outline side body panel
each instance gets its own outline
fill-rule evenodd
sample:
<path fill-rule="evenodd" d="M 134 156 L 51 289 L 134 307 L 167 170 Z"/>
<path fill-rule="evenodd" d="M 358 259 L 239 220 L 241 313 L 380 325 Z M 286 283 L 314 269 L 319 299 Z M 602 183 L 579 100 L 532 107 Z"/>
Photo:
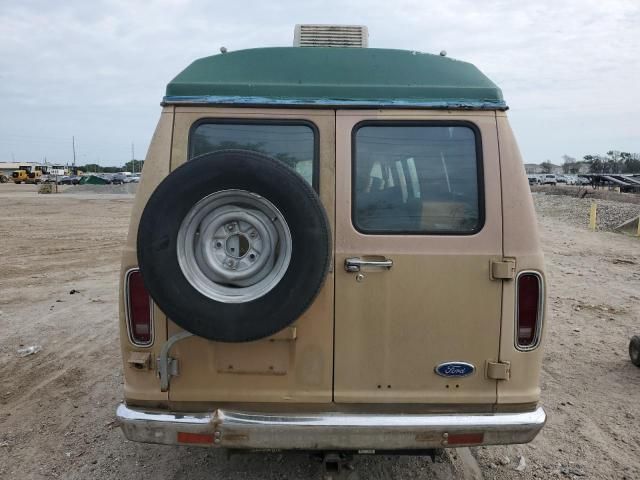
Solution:
<path fill-rule="evenodd" d="M 166 317 L 158 307 L 154 305 L 153 314 L 154 342 L 150 347 L 139 347 L 132 344 L 129 340 L 125 319 L 124 279 L 127 271 L 138 266 L 136 243 L 139 220 L 148 199 L 157 186 L 169 173 L 171 146 L 173 131 L 173 107 L 164 107 L 149 147 L 131 216 L 129 231 L 123 254 L 120 279 L 120 339 L 124 364 L 124 396 L 130 404 L 142 403 L 149 405 L 166 405 L 167 394 L 160 391 L 158 379 L 155 373 L 155 359 L 159 356 L 161 347 L 166 341 Z M 136 369 L 127 362 L 134 352 L 149 353 L 148 369 Z"/>
<path fill-rule="evenodd" d="M 546 288 L 546 279 L 544 273 L 544 260 L 540 244 L 536 216 L 521 156 L 516 141 L 505 114 L 498 111 L 496 118 L 500 147 L 500 159 L 502 176 L 503 213 L 504 235 L 504 256 L 516 259 L 516 272 L 531 270 L 541 273 Z M 498 382 L 498 404 L 514 404 L 537 403 L 540 396 L 539 380 L 543 354 L 542 346 L 527 352 L 518 351 L 515 347 L 515 281 L 504 282 L 503 318 L 511 320 L 503 322 L 500 350 L 500 361 L 510 362 L 510 380 Z M 544 313 L 543 322 L 547 321 Z M 542 332 L 544 336 L 544 322 Z"/>

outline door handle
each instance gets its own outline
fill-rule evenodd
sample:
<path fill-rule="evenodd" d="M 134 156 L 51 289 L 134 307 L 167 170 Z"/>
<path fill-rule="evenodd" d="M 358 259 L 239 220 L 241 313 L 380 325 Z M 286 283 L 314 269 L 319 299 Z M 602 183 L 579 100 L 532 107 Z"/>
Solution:
<path fill-rule="evenodd" d="M 347 272 L 359 272 L 361 269 L 361 267 L 371 267 L 384 269 L 388 270 L 392 268 L 393 264 L 393 260 L 385 258 L 382 260 L 366 260 L 358 257 L 354 257 L 345 259 L 344 267 Z"/>

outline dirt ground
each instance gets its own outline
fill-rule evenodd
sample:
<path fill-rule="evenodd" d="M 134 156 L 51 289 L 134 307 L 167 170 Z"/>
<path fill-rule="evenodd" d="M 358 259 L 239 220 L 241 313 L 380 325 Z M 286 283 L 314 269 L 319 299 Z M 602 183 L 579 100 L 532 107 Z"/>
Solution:
<path fill-rule="evenodd" d="M 227 458 L 225 452 L 185 447 L 178 448 L 127 443 L 114 422 L 114 411 L 121 398 L 122 375 L 116 325 L 119 254 L 127 228 L 133 196 L 112 194 L 37 195 L 33 186 L 0 184 L 0 479 L 63 479 L 284 479 L 317 478 L 321 467 L 304 455 L 288 454 L 241 455 Z M 549 208 L 546 195 L 535 195 L 549 275 L 549 314 L 546 326 L 546 351 L 542 380 L 542 400 L 550 419 L 541 434 L 530 445 L 451 450 L 434 464 L 430 459 L 415 457 L 358 457 L 354 478 L 370 479 L 403 478 L 493 478 L 504 479 L 559 478 L 640 478 L 640 370 L 630 363 L 627 352 L 629 337 L 640 332 L 640 239 L 604 232 L 592 232 L 566 221 L 561 208 Z M 35 344 L 42 348 L 38 353 L 21 358 L 16 351 Z M 524 457 L 524 471 L 515 469 Z"/>

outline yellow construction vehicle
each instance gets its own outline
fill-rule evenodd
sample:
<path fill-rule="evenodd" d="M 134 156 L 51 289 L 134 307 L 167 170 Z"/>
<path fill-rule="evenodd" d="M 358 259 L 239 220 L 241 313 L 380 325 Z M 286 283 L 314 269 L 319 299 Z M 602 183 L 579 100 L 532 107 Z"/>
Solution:
<path fill-rule="evenodd" d="M 12 171 L 12 180 L 17 184 L 23 183 L 32 184 L 38 184 L 42 182 L 43 168 L 42 166 L 26 165 L 19 165 L 18 170 Z"/>
<path fill-rule="evenodd" d="M 17 184 L 24 183 L 28 180 L 29 170 L 27 170 L 24 166 L 20 166 L 19 169 L 12 172 L 12 180 Z"/>
<path fill-rule="evenodd" d="M 42 171 L 43 170 L 35 169 L 33 170 L 27 174 L 27 178 L 24 183 L 31 184 L 38 184 L 42 182 Z"/>

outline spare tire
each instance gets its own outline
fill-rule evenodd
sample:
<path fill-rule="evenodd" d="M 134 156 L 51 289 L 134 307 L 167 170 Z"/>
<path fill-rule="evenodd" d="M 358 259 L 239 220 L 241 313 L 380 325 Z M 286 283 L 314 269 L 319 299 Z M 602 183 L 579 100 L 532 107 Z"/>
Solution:
<path fill-rule="evenodd" d="M 226 342 L 243 342 L 267 337 L 290 325 L 309 307 L 324 283 L 331 257 L 331 235 L 326 213 L 315 191 L 300 175 L 280 161 L 256 152 L 241 150 L 225 150 L 206 154 L 188 161 L 166 177 L 154 191 L 145 207 L 140 220 L 137 241 L 138 261 L 145 285 L 152 299 L 171 320 L 189 332 L 208 339 Z"/>
<path fill-rule="evenodd" d="M 635 366 L 640 367 L 640 336 L 633 336 L 630 342 L 629 347 L 629 354 L 632 362 Z"/>

